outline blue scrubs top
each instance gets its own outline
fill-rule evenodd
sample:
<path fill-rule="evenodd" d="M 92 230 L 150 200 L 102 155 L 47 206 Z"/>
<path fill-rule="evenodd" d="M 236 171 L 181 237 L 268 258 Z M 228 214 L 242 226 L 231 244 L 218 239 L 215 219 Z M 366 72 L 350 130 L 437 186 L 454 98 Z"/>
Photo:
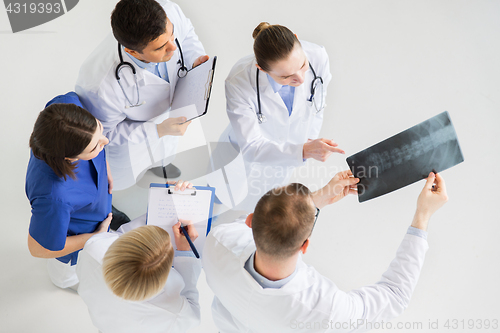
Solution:
<path fill-rule="evenodd" d="M 108 192 L 108 183 L 105 152 L 103 149 L 98 156 L 89 161 L 79 160 L 75 169 L 76 179 L 66 178 L 59 178 L 49 166 L 43 161 L 31 154 L 27 170 L 25 191 L 32 208 L 32 215 L 29 230 L 29 234 L 43 247 L 52 251 L 59 251 L 65 247 L 66 237 L 95 231 L 99 223 L 103 221 L 111 211 L 111 202 L 112 196 Z M 65 95 L 58 96 L 49 102 L 46 106 L 56 103 L 72 103 L 82 107 L 78 97 L 73 91 Z M 79 250 L 65 256 L 57 258 L 61 262 L 75 265 Z"/>

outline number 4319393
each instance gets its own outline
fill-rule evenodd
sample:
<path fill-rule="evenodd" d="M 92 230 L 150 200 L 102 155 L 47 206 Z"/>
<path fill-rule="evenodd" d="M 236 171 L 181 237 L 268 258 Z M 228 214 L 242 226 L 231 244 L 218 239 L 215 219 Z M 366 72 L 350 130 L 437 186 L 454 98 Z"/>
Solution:
<path fill-rule="evenodd" d="M 40 14 L 44 13 L 48 14 L 53 13 L 57 14 L 61 12 L 62 8 L 60 3 L 53 3 L 55 4 L 49 3 L 9 3 L 6 9 L 7 13 L 12 14 L 10 13 L 19 14 L 21 13 L 26 14 L 30 13 L 31 14 L 39 13 Z"/>
<path fill-rule="evenodd" d="M 477 329 L 475 330 L 484 329 L 498 329 L 499 327 L 497 319 L 490 320 L 488 319 L 476 319 L 478 320 L 471 319 L 467 320 L 463 319 L 461 320 L 453 319 L 449 319 L 445 321 L 444 327 L 448 329 Z"/>

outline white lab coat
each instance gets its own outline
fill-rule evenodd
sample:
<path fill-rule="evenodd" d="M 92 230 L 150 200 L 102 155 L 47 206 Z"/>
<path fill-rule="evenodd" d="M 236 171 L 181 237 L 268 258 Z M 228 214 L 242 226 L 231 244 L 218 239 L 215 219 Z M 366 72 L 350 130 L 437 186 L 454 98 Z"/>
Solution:
<path fill-rule="evenodd" d="M 227 109 L 230 124 L 220 138 L 220 142 L 230 142 L 241 149 L 245 163 L 247 184 L 234 184 L 231 188 L 249 191 L 246 200 L 238 207 L 252 213 L 257 202 L 263 194 L 275 187 L 287 184 L 293 170 L 303 164 L 303 145 L 309 139 L 317 139 L 322 125 L 324 110 L 318 112 L 313 104 L 307 100 L 310 96 L 310 89 L 314 76 L 311 69 L 307 70 L 303 84 L 295 89 L 292 111 L 290 117 L 285 104 L 279 94 L 274 92 L 265 73 L 261 72 L 259 76 L 259 86 L 262 112 L 268 120 L 260 125 L 257 118 L 258 106 L 256 84 L 256 58 L 252 55 L 243 58 L 235 64 L 225 82 Z M 326 91 L 331 78 L 328 55 L 323 47 L 301 40 L 302 47 L 317 76 L 322 77 L 323 81 L 323 98 L 326 98 Z M 241 183 L 246 180 L 240 177 Z M 316 96 L 322 95 L 317 91 Z M 216 187 L 220 184 L 212 184 Z"/>
<path fill-rule="evenodd" d="M 352 327 L 349 323 L 367 320 L 373 323 L 386 322 L 401 314 L 407 306 L 418 279 L 428 245 L 426 240 L 417 236 L 406 234 L 390 266 L 378 283 L 347 292 L 341 291 L 332 281 L 318 273 L 314 268 L 306 265 L 299 256 L 296 275 L 280 289 L 262 288 L 244 268 L 245 263 L 256 249 L 251 230 L 242 220 L 229 224 L 223 224 L 214 228 L 207 237 L 202 258 L 202 262 L 208 283 L 215 295 L 212 307 L 212 314 L 214 321 L 221 333 L 238 332 L 258 333 L 293 332 L 339 332 L 364 331 L 362 327 Z M 332 323 L 341 323 L 339 327 Z"/>
<path fill-rule="evenodd" d="M 193 257 L 174 257 L 174 265 L 169 274 L 166 284 L 161 292 L 151 299 L 142 302 L 126 301 L 114 295 L 105 283 L 102 272 L 102 260 L 108 248 L 121 234 L 115 233 L 101 233 L 90 238 L 79 255 L 77 267 L 77 274 L 80 281 L 78 292 L 88 307 L 89 313 L 93 323 L 102 333 L 129 333 L 146 332 L 150 333 L 183 332 L 200 324 L 200 307 L 198 302 L 199 296 L 196 285 L 201 269 L 200 260 Z M 139 223 L 133 227 L 145 224 Z"/>
<path fill-rule="evenodd" d="M 167 118 L 174 93 L 179 65 L 180 54 L 178 49 L 167 63 L 167 67 L 170 83 L 144 69 L 136 66 L 128 53 L 122 51 L 124 61 L 132 64 L 136 70 L 139 89 L 140 103 L 146 102 L 138 107 L 125 108 L 129 105 L 115 77 L 115 69 L 119 63 L 118 44 L 113 35 L 109 34 L 85 61 L 80 70 L 75 89 L 81 100 L 84 107 L 103 123 L 105 135 L 111 140 L 107 148 L 107 157 L 114 180 L 114 189 L 119 190 L 132 186 L 143 173 L 153 165 L 161 165 L 163 159 L 167 159 L 165 163 L 172 161 L 176 151 L 178 137 L 170 136 L 158 137 L 156 124 Z M 190 68 L 197 57 L 205 54 L 204 49 L 195 32 L 190 20 L 186 18 L 179 6 L 169 0 L 158 0 L 175 27 L 174 35 L 178 39 L 182 49 L 186 66 Z M 134 77 L 129 67 L 125 67 L 120 73 L 122 86 L 131 102 L 136 104 L 137 98 L 136 87 Z"/>

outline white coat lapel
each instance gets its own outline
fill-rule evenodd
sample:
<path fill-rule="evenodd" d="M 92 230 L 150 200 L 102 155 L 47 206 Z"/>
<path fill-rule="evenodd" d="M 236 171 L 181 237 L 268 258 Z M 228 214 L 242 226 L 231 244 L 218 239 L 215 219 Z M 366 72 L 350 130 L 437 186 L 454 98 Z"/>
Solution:
<path fill-rule="evenodd" d="M 179 50 L 177 50 L 172 57 L 166 64 L 167 64 L 167 70 L 169 78 L 170 84 L 170 103 L 171 105 L 173 99 L 176 83 L 178 79 L 177 73 L 180 66 L 178 63 L 180 56 Z M 189 68 L 188 64 L 185 66 Z"/>
<path fill-rule="evenodd" d="M 265 80 L 267 85 L 265 91 L 265 93 L 270 99 L 273 103 L 280 106 L 280 113 L 285 111 L 287 116 L 288 114 L 288 110 L 279 92 L 274 92 L 274 90 L 271 85 L 269 81 L 269 79 L 266 74 L 265 76 L 266 80 Z"/>
<path fill-rule="evenodd" d="M 304 120 L 308 118 L 304 113 L 309 111 L 311 103 L 308 100 L 310 96 L 310 86 L 313 79 L 313 75 L 310 69 L 306 72 L 303 84 L 295 88 L 293 106 L 292 108 L 291 121 L 293 121 L 297 118 L 300 118 Z"/>
<path fill-rule="evenodd" d="M 267 117 L 277 117 L 284 116 L 288 117 L 288 111 L 285 104 L 282 99 L 278 92 L 275 93 L 270 83 L 266 73 L 260 71 L 259 76 L 259 87 L 262 113 Z"/>

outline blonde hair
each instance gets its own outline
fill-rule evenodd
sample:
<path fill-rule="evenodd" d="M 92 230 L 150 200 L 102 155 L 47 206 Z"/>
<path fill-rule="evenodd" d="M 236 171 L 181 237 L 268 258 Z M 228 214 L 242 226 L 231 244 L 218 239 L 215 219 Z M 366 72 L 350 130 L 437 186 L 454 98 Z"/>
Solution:
<path fill-rule="evenodd" d="M 253 31 L 252 36 L 254 39 L 254 43 L 253 48 L 257 64 L 265 71 L 269 72 L 273 63 L 280 60 L 287 58 L 292 51 L 296 44 L 300 45 L 299 41 L 292 31 L 286 27 L 279 25 L 271 25 L 266 22 L 261 22 Z"/>
<path fill-rule="evenodd" d="M 106 253 L 103 259 L 103 273 L 105 282 L 114 294 L 126 300 L 139 301 L 147 299 L 158 293 L 164 286 L 166 282 L 173 262 L 174 252 L 168 232 L 161 228 L 156 226 L 142 226 L 124 234 L 111 244 Z"/>

